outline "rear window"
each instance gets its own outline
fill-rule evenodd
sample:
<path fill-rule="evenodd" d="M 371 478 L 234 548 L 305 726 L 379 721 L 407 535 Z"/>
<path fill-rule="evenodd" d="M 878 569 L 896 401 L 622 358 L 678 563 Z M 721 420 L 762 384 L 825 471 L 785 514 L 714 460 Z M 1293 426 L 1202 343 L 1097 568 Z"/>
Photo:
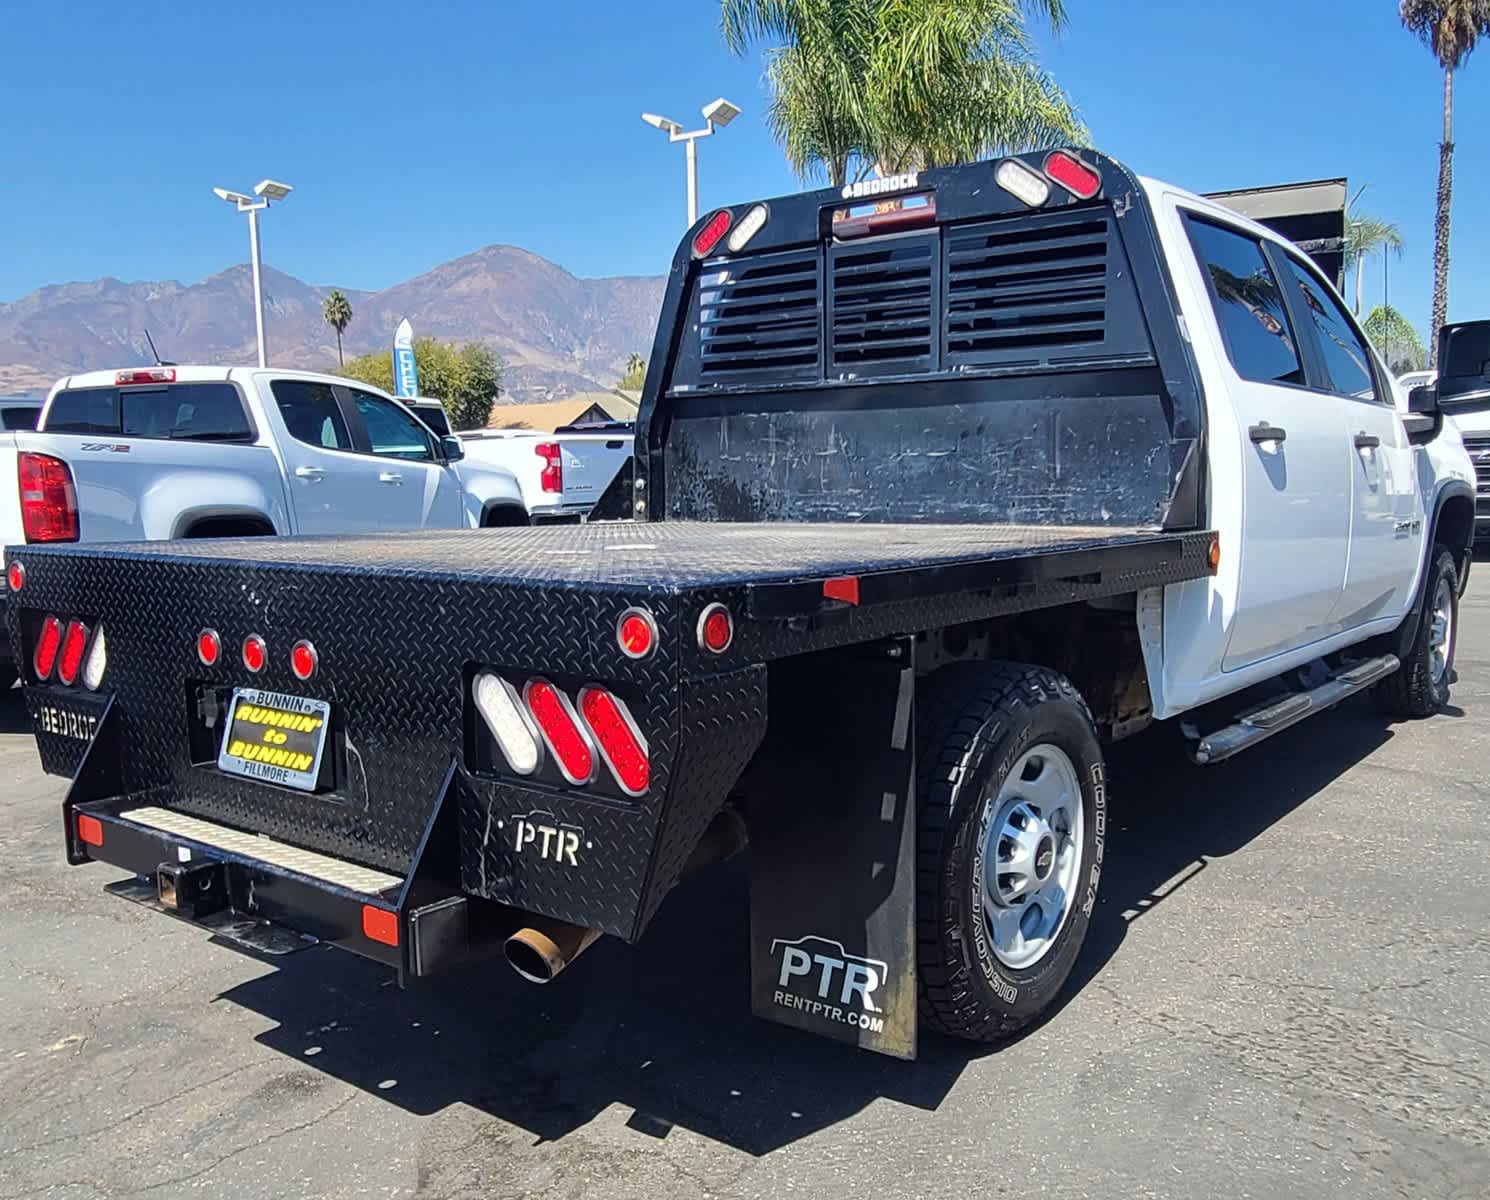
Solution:
<path fill-rule="evenodd" d="M 229 383 L 206 382 L 177 384 L 154 388 L 77 388 L 59 392 L 53 400 L 46 421 L 47 432 L 111 435 L 142 438 L 217 441 L 250 441 L 254 437 L 238 391 Z"/>
<path fill-rule="evenodd" d="M 439 437 L 451 436 L 451 428 L 446 414 L 442 407 L 430 405 L 411 406 L 411 411 L 431 430 Z"/>
<path fill-rule="evenodd" d="M 35 406 L 13 406 L 0 409 L 0 427 L 7 431 L 29 431 L 35 429 L 40 415 L 40 405 Z"/>

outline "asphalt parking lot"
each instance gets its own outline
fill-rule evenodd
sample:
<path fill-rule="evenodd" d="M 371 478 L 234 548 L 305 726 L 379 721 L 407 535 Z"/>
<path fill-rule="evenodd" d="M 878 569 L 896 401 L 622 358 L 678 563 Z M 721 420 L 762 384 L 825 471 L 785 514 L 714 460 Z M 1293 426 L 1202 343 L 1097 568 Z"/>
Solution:
<path fill-rule="evenodd" d="M 995 1050 L 927 1038 L 914 1065 L 873 1057 L 751 1019 L 747 1005 L 744 877 L 737 863 L 683 887 L 637 949 L 601 942 L 555 985 L 538 990 L 494 964 L 401 993 L 380 969 L 330 949 L 308 949 L 272 967 L 211 942 L 196 930 L 101 892 L 117 871 L 63 866 L 58 828 L 63 782 L 41 775 L 16 692 L 0 697 L 0 1197 L 605 1197 L 1185 1197 L 1490 1196 L 1490 709 L 1490 567 L 1484 566 L 1463 610 L 1454 709 L 1427 723 L 1392 726 L 1361 702 L 1307 723 L 1227 765 L 1203 770 L 1183 765 L 1167 737 L 1144 735 L 1117 753 L 1104 892 L 1079 977 L 1056 1015 L 1015 1044 Z"/>

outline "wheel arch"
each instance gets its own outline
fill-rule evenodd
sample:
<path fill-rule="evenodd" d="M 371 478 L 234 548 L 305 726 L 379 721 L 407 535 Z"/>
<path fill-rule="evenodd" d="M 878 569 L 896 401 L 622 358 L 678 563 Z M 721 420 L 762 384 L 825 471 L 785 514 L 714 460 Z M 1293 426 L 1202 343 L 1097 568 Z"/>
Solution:
<path fill-rule="evenodd" d="M 266 514 L 250 507 L 209 505 L 187 510 L 179 515 L 171 536 L 175 538 L 187 538 L 251 536 L 275 536 L 278 532 L 272 519 Z"/>

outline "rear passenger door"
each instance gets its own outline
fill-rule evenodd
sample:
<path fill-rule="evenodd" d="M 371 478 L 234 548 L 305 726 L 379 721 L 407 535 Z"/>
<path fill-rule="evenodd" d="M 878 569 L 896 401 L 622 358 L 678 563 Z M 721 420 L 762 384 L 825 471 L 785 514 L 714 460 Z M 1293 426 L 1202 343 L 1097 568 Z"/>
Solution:
<path fill-rule="evenodd" d="M 1344 584 L 1348 546 L 1351 454 L 1340 407 L 1332 397 L 1309 390 L 1305 353 L 1285 302 L 1277 274 L 1257 237 L 1215 218 L 1187 212 L 1185 224 L 1201 270 L 1227 360 L 1223 365 L 1241 458 L 1243 528 L 1237 596 L 1222 664 L 1225 670 L 1238 669 L 1329 636 Z"/>
<path fill-rule="evenodd" d="M 1286 289 L 1295 323 L 1312 341 L 1311 385 L 1321 394 L 1333 397 L 1343 419 L 1351 460 L 1351 524 L 1345 585 L 1332 622 L 1345 630 L 1406 609 L 1420 545 L 1421 514 L 1414 474 L 1414 457 L 1394 407 L 1391 390 L 1360 329 L 1313 266 L 1298 255 L 1274 245 L 1271 255 L 1291 285 Z"/>
<path fill-rule="evenodd" d="M 379 480 L 385 464 L 372 455 L 359 450 L 337 391 L 342 390 L 318 381 L 299 379 L 276 379 L 269 383 L 276 410 L 288 436 L 279 438 L 299 533 L 363 532 L 412 526 L 394 489 Z"/>

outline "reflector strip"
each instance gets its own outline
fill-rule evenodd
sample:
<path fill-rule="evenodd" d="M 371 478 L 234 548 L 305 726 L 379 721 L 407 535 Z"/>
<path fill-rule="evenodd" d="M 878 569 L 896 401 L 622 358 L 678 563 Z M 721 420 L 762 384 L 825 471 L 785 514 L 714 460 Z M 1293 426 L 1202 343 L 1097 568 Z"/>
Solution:
<path fill-rule="evenodd" d="M 546 745 L 553 754 L 562 775 L 572 784 L 588 784 L 595 775 L 595 757 L 590 740 L 580 725 L 571 703 L 566 696 L 546 680 L 534 679 L 527 684 L 524 691 L 525 702 L 536 722 Z"/>
<path fill-rule="evenodd" d="M 62 640 L 62 627 L 59 619 L 54 616 L 46 616 L 39 634 L 33 658 L 33 670 L 38 682 L 46 682 L 51 676 Z"/>
<path fill-rule="evenodd" d="M 403 883 L 399 877 L 289 845 L 264 836 L 232 829 L 181 813 L 153 806 L 121 813 L 121 818 L 136 824 L 283 869 L 314 879 L 333 884 L 364 895 L 375 895 Z"/>
<path fill-rule="evenodd" d="M 511 769 L 521 775 L 531 775 L 541 762 L 541 745 L 538 733 L 524 711 L 515 688 L 503 678 L 491 672 L 483 672 L 475 677 L 473 684 L 473 698 L 478 711 Z"/>
<path fill-rule="evenodd" d="M 88 629 L 80 622 L 75 620 L 70 622 L 65 633 L 57 669 L 58 681 L 67 686 L 76 683 L 88 642 Z"/>
<path fill-rule="evenodd" d="M 79 839 L 86 844 L 97 847 L 103 845 L 104 838 L 102 824 L 97 818 L 87 814 L 77 814 L 76 824 Z"/>
<path fill-rule="evenodd" d="M 101 685 L 107 664 L 106 638 L 104 628 L 100 625 L 95 632 L 82 668 L 82 681 L 85 688 L 91 691 L 97 691 Z"/>
<path fill-rule="evenodd" d="M 624 703 L 603 689 L 586 687 L 579 692 L 580 710 L 597 743 L 601 756 L 618 784 L 629 796 L 645 795 L 650 781 L 650 768 L 647 743 Z"/>
<path fill-rule="evenodd" d="M 397 912 L 364 904 L 362 911 L 362 927 L 364 935 L 370 940 L 396 948 L 399 944 Z"/>

